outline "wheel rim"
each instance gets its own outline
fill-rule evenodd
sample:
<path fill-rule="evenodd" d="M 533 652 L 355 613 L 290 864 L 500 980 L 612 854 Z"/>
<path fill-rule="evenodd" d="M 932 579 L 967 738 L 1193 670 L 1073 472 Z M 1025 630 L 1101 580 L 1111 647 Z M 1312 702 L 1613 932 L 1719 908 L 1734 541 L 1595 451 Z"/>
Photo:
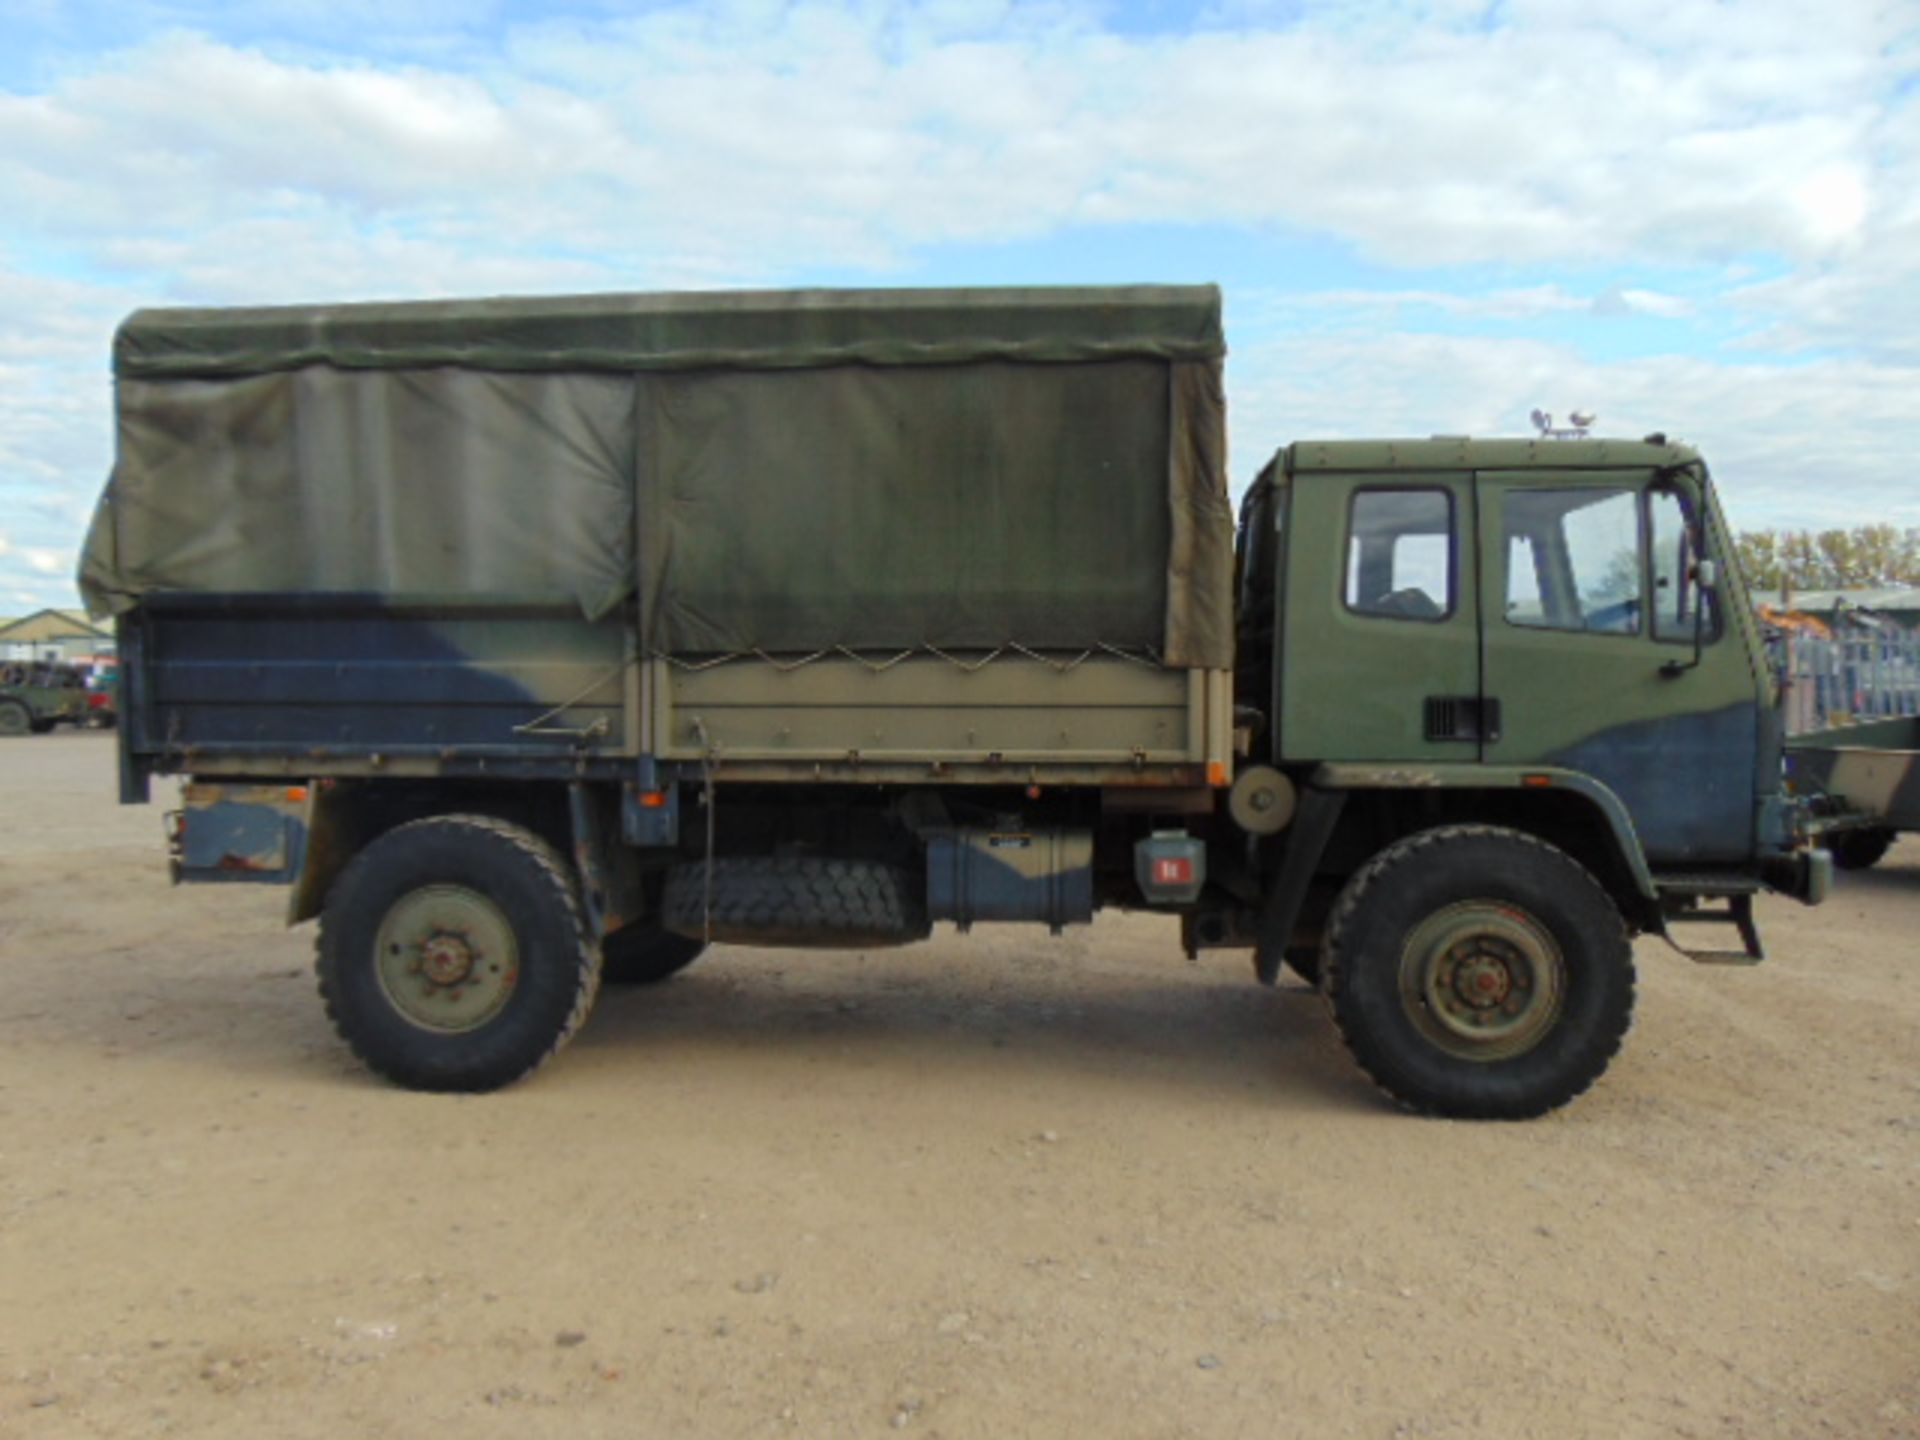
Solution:
<path fill-rule="evenodd" d="M 27 712 L 17 704 L 10 703 L 0 706 L 0 734 L 17 735 L 26 733 L 29 728 L 29 718 Z"/>
<path fill-rule="evenodd" d="M 1403 948 L 1399 970 L 1400 992 L 1405 1012 L 1425 1038 L 1450 1055 L 1480 1063 L 1513 1058 L 1536 1047 L 1558 1022 L 1565 1003 L 1566 965 L 1559 943 L 1537 919 L 1512 905 L 1476 899 L 1445 907 L 1413 930 Z"/>
<path fill-rule="evenodd" d="M 434 885 L 410 892 L 390 906 L 376 934 L 376 971 L 382 991 L 393 1008 L 410 1023 L 435 1032 L 462 1033 L 482 1026 L 501 1012 L 517 985 L 519 974 L 518 942 L 507 916 L 484 894 L 460 885 Z"/>

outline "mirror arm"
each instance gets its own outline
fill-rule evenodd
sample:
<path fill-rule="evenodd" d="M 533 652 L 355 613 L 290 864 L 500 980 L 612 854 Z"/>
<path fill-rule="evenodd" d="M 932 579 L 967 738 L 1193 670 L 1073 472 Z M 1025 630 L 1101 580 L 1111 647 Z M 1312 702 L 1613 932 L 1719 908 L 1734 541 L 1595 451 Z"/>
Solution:
<path fill-rule="evenodd" d="M 1661 665 L 1659 672 L 1663 678 L 1674 678 L 1700 666 L 1703 660 L 1705 614 L 1709 595 L 1715 593 L 1714 581 L 1718 578 L 1705 559 L 1695 562 L 1695 618 L 1692 658 L 1687 661 L 1668 660 Z M 1696 553 L 1704 555 L 1704 549 L 1696 539 Z"/>

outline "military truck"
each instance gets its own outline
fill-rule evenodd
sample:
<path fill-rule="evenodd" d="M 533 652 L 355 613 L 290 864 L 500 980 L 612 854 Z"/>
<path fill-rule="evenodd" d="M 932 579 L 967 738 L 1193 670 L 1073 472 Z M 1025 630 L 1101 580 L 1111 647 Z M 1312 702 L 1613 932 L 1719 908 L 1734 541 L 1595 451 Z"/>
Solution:
<path fill-rule="evenodd" d="M 0 661 L 0 738 L 47 733 L 60 723 L 84 724 L 87 717 L 87 695 L 82 682 L 71 666 L 48 660 Z"/>
<path fill-rule="evenodd" d="M 122 799 L 145 801 L 154 775 L 186 777 L 170 840 L 178 880 L 290 884 L 289 921 L 318 920 L 318 987 L 340 1036 L 374 1072 L 420 1089 L 484 1091 L 524 1077 L 568 1041 L 606 979 L 662 981 L 716 943 L 867 948 L 922 940 L 938 922 L 1083 925 L 1103 906 L 1175 915 L 1187 953 L 1242 948 L 1269 985 L 1285 964 L 1316 981 L 1359 1064 L 1411 1109 L 1465 1117 L 1534 1117 L 1579 1095 L 1604 1071 L 1630 1025 L 1634 937 L 1727 928 L 1696 960 L 1760 959 L 1751 901 L 1765 887 L 1817 902 L 1831 872 L 1781 785 L 1781 741 L 1752 617 L 1702 457 L 1669 441 L 1291 443 L 1257 477 L 1234 526 L 1225 474 L 1220 297 L 1212 287 L 688 294 L 136 313 L 117 334 L 118 458 L 81 566 L 88 603 L 119 618 Z"/>

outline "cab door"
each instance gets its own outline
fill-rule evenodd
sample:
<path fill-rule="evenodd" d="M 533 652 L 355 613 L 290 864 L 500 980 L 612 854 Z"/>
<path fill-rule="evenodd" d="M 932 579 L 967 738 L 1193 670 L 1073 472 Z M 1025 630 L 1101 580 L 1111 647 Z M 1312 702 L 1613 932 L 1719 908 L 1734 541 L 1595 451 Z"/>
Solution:
<path fill-rule="evenodd" d="M 1483 729 L 1479 643 L 1479 591 L 1471 580 L 1475 528 L 1473 478 L 1460 472 L 1360 474 L 1313 471 L 1293 475 L 1286 507 L 1278 739 L 1281 758 L 1304 761 L 1472 761 L 1479 757 Z"/>
<path fill-rule="evenodd" d="M 1728 641 L 1715 595 L 1698 591 L 1693 573 L 1708 531 L 1702 499 L 1692 478 L 1649 472 L 1481 472 L 1478 476 L 1484 699 L 1501 713 L 1501 736 L 1483 749 L 1489 763 L 1564 767 L 1598 779 L 1624 800 L 1650 860 L 1670 865 L 1738 861 L 1752 854 L 1759 711 L 1744 648 Z"/>

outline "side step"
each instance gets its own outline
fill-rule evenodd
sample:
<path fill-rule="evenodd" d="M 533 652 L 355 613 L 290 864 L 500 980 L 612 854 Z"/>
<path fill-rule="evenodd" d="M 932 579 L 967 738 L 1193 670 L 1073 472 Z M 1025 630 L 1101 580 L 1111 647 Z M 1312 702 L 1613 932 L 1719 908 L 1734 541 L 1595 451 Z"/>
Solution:
<path fill-rule="evenodd" d="M 1656 876 L 1668 932 L 1665 938 L 1681 953 L 1699 964 L 1748 965 L 1760 963 L 1767 957 L 1753 914 L 1753 898 L 1759 887 L 1756 881 L 1740 876 L 1698 875 Z M 1694 949 L 1680 943 L 1671 931 L 1675 924 L 1718 924 L 1734 926 L 1741 943 L 1741 949 Z M 1706 908 L 1709 901 L 1724 901 L 1724 907 Z"/>

